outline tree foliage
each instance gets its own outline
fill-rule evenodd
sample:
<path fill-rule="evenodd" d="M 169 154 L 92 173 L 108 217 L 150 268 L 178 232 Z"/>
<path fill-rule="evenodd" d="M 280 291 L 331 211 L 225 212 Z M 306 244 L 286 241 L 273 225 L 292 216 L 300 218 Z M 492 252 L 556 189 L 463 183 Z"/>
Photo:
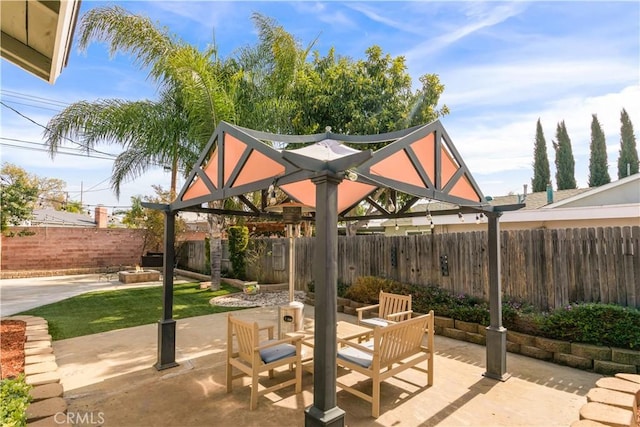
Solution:
<path fill-rule="evenodd" d="M 534 175 L 532 181 L 532 192 L 538 192 L 545 191 L 548 185 L 551 181 L 549 162 L 547 152 L 547 147 L 540 119 L 538 119 L 536 127 L 536 133 L 534 149 L 534 165 L 533 163 Z"/>
<path fill-rule="evenodd" d="M 632 123 L 625 109 L 621 110 L 621 134 L 619 155 L 618 162 L 618 178 L 620 179 L 639 172 L 639 160 L 635 136 Z"/>
<path fill-rule="evenodd" d="M 37 202 L 39 191 L 38 178 L 27 173 L 24 169 L 9 163 L 4 163 L 0 172 L 1 230 L 5 231 L 9 225 L 19 225 L 23 222 L 30 219 Z"/>
<path fill-rule="evenodd" d="M 608 170 L 608 166 L 605 135 L 595 114 L 592 115 L 591 132 L 590 157 L 589 166 L 589 179 L 588 183 L 589 187 L 596 187 L 612 182 Z"/>
<path fill-rule="evenodd" d="M 575 177 L 575 161 L 573 156 L 571 142 L 564 121 L 557 124 L 556 139 L 558 140 L 553 142 L 556 155 L 555 159 L 556 171 L 556 182 L 558 190 L 571 189 L 577 188 Z"/>

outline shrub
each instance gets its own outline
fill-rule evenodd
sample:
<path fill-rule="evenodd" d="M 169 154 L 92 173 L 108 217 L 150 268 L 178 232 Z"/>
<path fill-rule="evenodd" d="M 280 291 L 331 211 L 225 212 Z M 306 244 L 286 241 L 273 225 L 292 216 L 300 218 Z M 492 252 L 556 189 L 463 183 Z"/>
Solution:
<path fill-rule="evenodd" d="M 240 279 L 245 279 L 246 275 L 246 252 L 249 240 L 249 231 L 247 226 L 232 226 L 227 229 L 228 234 L 229 256 L 232 266 L 234 277 Z"/>
<path fill-rule="evenodd" d="M 594 303 L 585 303 L 581 304 L 573 303 L 541 317 L 540 331 L 544 336 L 561 340 L 622 348 L 640 350 L 640 310 L 610 304 Z"/>
<path fill-rule="evenodd" d="M 27 385 L 23 374 L 14 379 L 4 379 L 0 381 L 0 401 L 3 403 L 0 406 L 0 425 L 7 427 L 26 426 L 26 410 L 31 400 L 29 393 L 31 386 Z"/>
<path fill-rule="evenodd" d="M 379 299 L 379 295 L 380 291 L 399 293 L 402 288 L 401 284 L 390 279 L 372 276 L 363 276 L 356 278 L 356 282 L 348 288 L 345 293 L 345 297 L 361 303 L 370 304 L 377 303 Z"/>

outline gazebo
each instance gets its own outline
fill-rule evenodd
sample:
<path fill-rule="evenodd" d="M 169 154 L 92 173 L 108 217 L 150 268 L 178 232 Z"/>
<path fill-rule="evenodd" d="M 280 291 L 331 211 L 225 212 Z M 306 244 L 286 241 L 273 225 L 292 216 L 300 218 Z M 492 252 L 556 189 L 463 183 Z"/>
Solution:
<path fill-rule="evenodd" d="M 506 329 L 502 326 L 499 221 L 502 211 L 516 209 L 519 205 L 496 207 L 489 205 L 440 121 L 391 133 L 362 136 L 333 134 L 328 127 L 325 133 L 310 135 L 279 135 L 248 129 L 222 122 L 216 129 L 175 200 L 167 205 L 144 203 L 146 207 L 165 212 L 165 234 L 163 292 L 163 317 L 158 323 L 158 357 L 155 367 L 160 370 L 175 366 L 176 323 L 173 317 L 173 282 L 175 217 L 181 210 L 226 215 L 278 218 L 283 216 L 267 210 L 270 190 L 277 187 L 293 201 L 315 209 L 316 240 L 313 276 L 315 289 L 314 404 L 305 410 L 305 424 L 312 426 L 344 426 L 344 413 L 336 404 L 336 378 L 337 262 L 338 222 L 363 219 L 411 217 L 424 214 L 409 211 L 411 207 L 421 199 L 442 201 L 457 205 L 459 213 L 483 213 L 488 219 L 490 322 L 486 336 L 486 377 L 504 381 L 510 376 L 506 371 Z M 209 207 L 210 202 L 219 201 L 236 196 L 245 206 L 240 210 L 217 209 Z M 380 189 L 387 192 L 396 203 L 387 205 L 378 202 L 372 196 Z M 373 207 L 371 215 L 359 216 L 352 213 L 362 201 Z M 374 151 L 365 147 L 374 143 L 387 143 L 384 147 Z M 253 202 L 246 194 L 260 192 L 259 203 Z M 400 202 L 395 196 L 400 193 L 405 195 Z"/>

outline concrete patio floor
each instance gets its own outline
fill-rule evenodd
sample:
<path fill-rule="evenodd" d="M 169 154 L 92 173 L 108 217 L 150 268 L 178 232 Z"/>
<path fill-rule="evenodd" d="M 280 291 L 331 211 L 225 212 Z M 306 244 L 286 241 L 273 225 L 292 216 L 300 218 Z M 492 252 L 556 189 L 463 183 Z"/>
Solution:
<path fill-rule="evenodd" d="M 80 414 L 87 420 L 104 420 L 103 426 L 304 426 L 304 408 L 313 403 L 313 376 L 303 373 L 303 392 L 296 395 L 292 386 L 260 398 L 257 410 L 249 411 L 249 388 L 243 380 L 235 380 L 232 394 L 225 391 L 226 313 L 178 320 L 176 358 L 180 366 L 162 371 L 153 368 L 156 358 L 157 325 L 148 325 L 53 342 L 54 349 L 70 413 Z M 345 424 L 350 426 L 568 426 L 579 417 L 579 408 L 586 403 L 586 393 L 603 376 L 510 353 L 507 357 L 507 368 L 512 377 L 505 382 L 484 378 L 485 347 L 436 335 L 435 381 L 433 386 L 427 387 L 425 374 L 409 370 L 402 380 L 393 379 L 382 385 L 381 416 L 376 419 L 370 417 L 370 404 L 343 391 L 338 391 L 337 403 L 346 413 Z M 277 322 L 277 306 L 238 311 L 234 315 L 268 324 Z M 313 306 L 305 306 L 305 317 L 313 317 Z M 339 320 L 355 321 L 355 317 L 339 313 Z M 286 370 L 279 375 L 291 375 Z"/>

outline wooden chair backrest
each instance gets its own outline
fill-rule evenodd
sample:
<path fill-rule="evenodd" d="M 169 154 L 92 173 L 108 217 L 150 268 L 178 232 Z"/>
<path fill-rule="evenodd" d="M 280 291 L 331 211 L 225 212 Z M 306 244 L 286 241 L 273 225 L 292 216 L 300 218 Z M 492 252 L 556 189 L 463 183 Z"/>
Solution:
<path fill-rule="evenodd" d="M 402 295 L 380 291 L 379 300 L 379 318 L 386 319 L 390 315 L 396 313 L 408 311 L 411 311 L 412 298 L 411 295 Z M 410 312 L 404 318 L 394 318 L 393 321 L 401 321 L 410 318 Z"/>
<path fill-rule="evenodd" d="M 374 357 L 374 371 L 402 360 L 421 351 L 422 349 L 422 341 L 426 330 L 430 328 L 433 330 L 433 314 L 427 314 L 407 320 L 374 329 L 374 351 L 377 350 L 378 358 Z"/>
<path fill-rule="evenodd" d="M 243 321 L 232 316 L 228 316 L 228 342 L 230 346 L 233 341 L 233 337 L 235 336 L 238 348 L 238 357 L 250 363 L 253 361 L 254 354 L 254 350 L 259 344 L 259 328 L 257 322 L 249 322 Z"/>

